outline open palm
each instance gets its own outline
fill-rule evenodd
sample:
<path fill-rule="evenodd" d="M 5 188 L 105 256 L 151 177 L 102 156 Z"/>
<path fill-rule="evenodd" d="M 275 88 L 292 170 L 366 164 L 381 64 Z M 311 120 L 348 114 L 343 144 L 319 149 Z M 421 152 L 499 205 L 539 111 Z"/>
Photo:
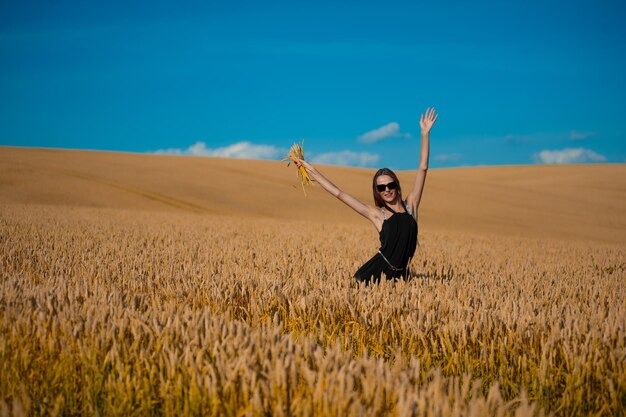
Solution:
<path fill-rule="evenodd" d="M 422 133 L 429 133 L 431 129 L 438 117 L 438 114 L 435 114 L 435 109 L 429 107 L 424 114 L 421 115 L 420 121 L 420 125 Z"/>

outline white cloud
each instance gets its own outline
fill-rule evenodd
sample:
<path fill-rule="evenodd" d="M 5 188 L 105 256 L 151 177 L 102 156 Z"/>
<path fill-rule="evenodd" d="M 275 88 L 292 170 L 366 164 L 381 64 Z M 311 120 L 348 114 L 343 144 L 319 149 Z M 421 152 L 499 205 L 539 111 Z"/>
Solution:
<path fill-rule="evenodd" d="M 256 145 L 246 141 L 235 143 L 226 147 L 216 148 L 207 148 L 204 142 L 199 141 L 185 149 L 175 148 L 163 149 L 154 151 L 155 154 L 184 155 L 221 157 L 228 158 L 257 159 L 280 159 L 286 155 L 289 150 L 269 145 Z"/>
<path fill-rule="evenodd" d="M 560 150 L 543 150 L 540 152 L 533 155 L 533 159 L 535 163 L 550 164 L 566 164 L 583 163 L 604 162 L 606 161 L 606 157 L 591 150 L 582 148 L 568 148 Z"/>
<path fill-rule="evenodd" d="M 521 145 L 527 143 L 535 142 L 574 141 L 587 139 L 597 135 L 597 132 L 589 131 L 563 131 L 559 132 L 538 132 L 527 134 L 508 134 L 502 137 L 502 140 L 506 143 L 514 145 Z"/>
<path fill-rule="evenodd" d="M 411 137 L 410 133 L 401 133 L 399 124 L 396 122 L 391 122 L 373 130 L 367 132 L 359 136 L 357 140 L 362 143 L 374 143 L 382 140 L 388 138 L 401 136 L 405 138 L 409 138 Z"/>
<path fill-rule="evenodd" d="M 462 158 L 463 156 L 462 154 L 458 153 L 453 153 L 451 154 L 438 154 L 433 157 L 435 161 L 442 162 L 447 162 L 456 161 Z"/>
<path fill-rule="evenodd" d="M 589 131 L 579 132 L 581 131 L 572 131 L 571 133 L 570 131 L 569 139 L 572 140 L 583 140 L 593 136 L 597 135 L 597 132 Z"/>
<path fill-rule="evenodd" d="M 376 165 L 379 161 L 380 158 L 378 154 L 373 154 L 366 152 L 361 152 L 359 153 L 347 150 L 343 150 L 345 151 L 330 152 L 318 154 L 312 158 L 312 162 L 316 163 L 334 165 L 366 167 Z"/>

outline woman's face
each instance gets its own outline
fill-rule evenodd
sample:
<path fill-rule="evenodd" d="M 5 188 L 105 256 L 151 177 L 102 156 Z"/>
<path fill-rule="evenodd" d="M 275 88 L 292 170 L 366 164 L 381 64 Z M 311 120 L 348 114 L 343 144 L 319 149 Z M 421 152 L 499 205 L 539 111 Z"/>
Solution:
<path fill-rule="evenodd" d="M 387 185 L 383 191 L 378 191 L 379 194 L 385 202 L 390 204 L 394 202 L 397 196 L 397 184 L 391 176 L 385 175 L 380 175 L 376 180 L 377 188 L 383 185 Z M 388 184 L 393 183 L 396 185 L 392 191 Z"/>

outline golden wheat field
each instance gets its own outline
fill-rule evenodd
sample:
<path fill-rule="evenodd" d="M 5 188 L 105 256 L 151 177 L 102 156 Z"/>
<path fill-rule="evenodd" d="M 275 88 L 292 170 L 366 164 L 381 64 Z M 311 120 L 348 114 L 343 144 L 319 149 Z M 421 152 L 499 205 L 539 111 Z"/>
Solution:
<path fill-rule="evenodd" d="M 626 407 L 626 165 L 496 167 L 430 170 L 419 217 L 419 249 L 412 261 L 414 273 L 409 280 L 364 287 L 350 279 L 357 268 L 377 251 L 376 229 L 317 187 L 309 187 L 304 198 L 294 168 L 275 162 L 0 147 L 0 415 L 20 415 L 377 416 L 444 416 L 625 415 Z M 369 204 L 373 170 L 335 167 L 319 167 L 337 185 Z M 414 172 L 398 173 L 403 185 L 412 183 Z"/>

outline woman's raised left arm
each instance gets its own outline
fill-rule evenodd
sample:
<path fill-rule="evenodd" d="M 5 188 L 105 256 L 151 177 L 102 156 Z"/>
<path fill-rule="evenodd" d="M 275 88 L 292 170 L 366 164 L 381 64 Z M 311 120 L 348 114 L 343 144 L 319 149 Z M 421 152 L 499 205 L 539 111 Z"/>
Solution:
<path fill-rule="evenodd" d="M 423 113 L 420 118 L 421 138 L 421 143 L 420 160 L 415 183 L 413 188 L 407 197 L 407 203 L 411 209 L 415 218 L 417 218 L 417 211 L 423 192 L 429 161 L 429 137 L 431 129 L 439 115 L 435 113 L 435 109 L 428 107 L 424 115 Z"/>

